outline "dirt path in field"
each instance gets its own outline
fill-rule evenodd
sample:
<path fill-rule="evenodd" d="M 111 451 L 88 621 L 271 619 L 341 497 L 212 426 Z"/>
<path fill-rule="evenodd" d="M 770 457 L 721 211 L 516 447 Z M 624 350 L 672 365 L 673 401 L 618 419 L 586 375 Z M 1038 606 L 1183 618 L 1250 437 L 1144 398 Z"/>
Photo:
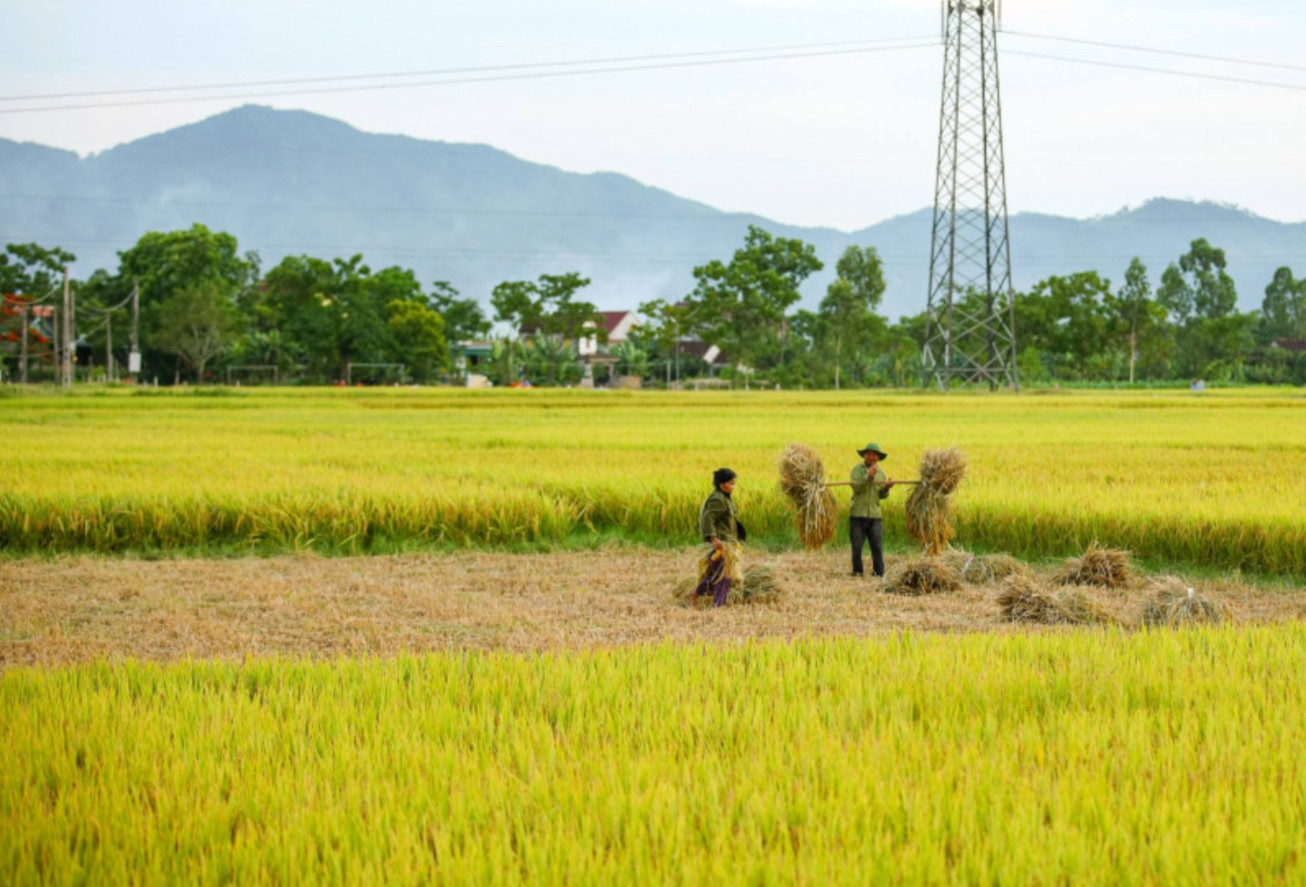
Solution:
<path fill-rule="evenodd" d="M 72 557 L 49 560 L 0 561 L 0 668 L 130 658 L 161 661 L 209 657 L 387 655 L 402 651 L 489 649 L 524 651 L 659 642 L 720 642 L 822 635 L 869 636 L 905 629 L 925 631 L 1029 631 L 1002 622 L 995 586 L 969 585 L 960 593 L 914 597 L 883 593 L 879 582 L 848 578 L 845 553 L 754 555 L 750 562 L 770 564 L 786 593 L 780 603 L 704 610 L 683 607 L 674 600 L 671 589 L 694 573 L 694 552 L 620 551 L 518 555 L 479 553 L 347 558 L 290 556 L 267 559 L 143 561 Z M 1213 579 L 1192 584 L 1230 604 L 1239 622 L 1271 622 L 1306 617 L 1306 589 L 1270 589 Z M 1100 603 L 1125 625 L 1136 625 L 1144 594 L 1136 590 L 1094 592 Z M 899 560 L 890 556 L 890 577 Z"/>

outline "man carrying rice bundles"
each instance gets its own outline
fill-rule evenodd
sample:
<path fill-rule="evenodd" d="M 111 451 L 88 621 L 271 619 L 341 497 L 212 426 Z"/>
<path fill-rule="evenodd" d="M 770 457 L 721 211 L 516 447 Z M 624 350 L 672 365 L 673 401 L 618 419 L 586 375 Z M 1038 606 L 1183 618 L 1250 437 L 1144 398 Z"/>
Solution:
<path fill-rule="evenodd" d="M 874 575 L 882 578 L 886 574 L 883 550 L 883 522 L 880 502 L 888 496 L 894 484 L 878 463 L 889 456 L 873 441 L 857 451 L 864 461 L 853 468 L 850 477 L 853 494 L 850 510 L 849 532 L 852 551 L 852 576 L 860 577 L 864 576 L 863 548 L 869 541 Z"/>

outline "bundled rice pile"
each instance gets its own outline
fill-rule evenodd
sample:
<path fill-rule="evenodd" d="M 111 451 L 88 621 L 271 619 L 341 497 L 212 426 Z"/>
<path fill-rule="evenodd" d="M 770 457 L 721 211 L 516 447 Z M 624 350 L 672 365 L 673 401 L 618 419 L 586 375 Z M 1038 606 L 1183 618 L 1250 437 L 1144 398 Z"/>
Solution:
<path fill-rule="evenodd" d="M 1115 621 L 1111 614 L 1098 603 L 1087 589 L 1072 586 L 1063 588 L 1055 594 L 1065 622 L 1076 625 L 1109 623 Z"/>
<path fill-rule="evenodd" d="M 1055 576 L 1056 583 L 1063 585 L 1090 585 L 1099 587 L 1116 589 L 1126 587 L 1133 576 L 1128 551 L 1101 548 L 1093 542 L 1082 557 L 1069 559 L 1063 568 Z"/>
<path fill-rule="evenodd" d="M 946 562 L 956 570 L 964 581 L 979 584 L 989 584 L 1017 574 L 1028 577 L 1032 575 L 1026 565 L 1015 557 L 1005 554 L 976 555 L 960 549 L 949 548 L 942 556 Z"/>
<path fill-rule="evenodd" d="M 783 594 L 783 589 L 777 581 L 772 568 L 766 565 L 759 565 L 743 570 L 742 565 L 742 546 L 727 544 L 724 548 L 727 574 L 731 576 L 731 588 L 727 598 L 727 604 L 771 603 L 778 600 Z M 706 575 L 716 549 L 709 549 L 699 561 L 696 579 L 680 581 L 673 590 L 673 597 L 684 606 L 695 607 L 710 607 L 714 600 L 710 594 L 696 596 L 695 592 Z"/>
<path fill-rule="evenodd" d="M 891 593 L 912 596 L 940 593 L 948 593 L 960 591 L 963 585 L 960 575 L 941 558 L 920 558 L 908 562 L 894 575 L 884 589 Z"/>
<path fill-rule="evenodd" d="M 809 447 L 796 443 L 788 446 L 779 460 L 780 490 L 791 501 L 796 509 L 796 527 L 800 539 L 808 550 L 818 549 L 834 538 L 838 511 L 836 500 L 826 486 L 824 465 L 816 452 Z"/>
<path fill-rule="evenodd" d="M 956 448 L 926 450 L 922 457 L 920 472 L 920 484 L 915 487 L 905 506 L 906 524 L 909 534 L 923 546 L 927 557 L 937 556 L 945 549 L 955 534 L 951 518 L 951 496 L 965 476 L 966 462 L 964 454 Z"/>
<path fill-rule="evenodd" d="M 750 604 L 776 602 L 783 594 L 783 589 L 777 581 L 772 568 L 765 565 L 759 565 L 746 570 L 739 586 L 733 585 L 727 602 Z"/>
<path fill-rule="evenodd" d="M 1010 622 L 1023 622 L 1041 624 L 1058 624 L 1061 620 L 1061 614 L 1055 598 L 1052 594 L 1040 586 L 1032 577 L 1025 575 L 1013 575 L 1005 581 L 997 600 L 1002 610 L 1004 620 Z"/>
<path fill-rule="evenodd" d="M 1232 617 L 1231 610 L 1226 603 L 1214 601 L 1190 588 L 1182 579 L 1172 576 L 1163 576 L 1150 581 L 1146 590 L 1149 596 L 1142 615 L 1142 622 L 1149 627 L 1174 627 L 1197 624 L 1218 624 Z"/>
<path fill-rule="evenodd" d="M 1049 625 L 1065 624 L 1070 625 L 1092 624 L 1112 621 L 1111 616 L 1083 589 L 1074 587 L 1064 588 L 1054 592 L 1043 588 L 1028 572 L 1011 574 L 1004 582 L 998 600 L 1005 621 Z"/>

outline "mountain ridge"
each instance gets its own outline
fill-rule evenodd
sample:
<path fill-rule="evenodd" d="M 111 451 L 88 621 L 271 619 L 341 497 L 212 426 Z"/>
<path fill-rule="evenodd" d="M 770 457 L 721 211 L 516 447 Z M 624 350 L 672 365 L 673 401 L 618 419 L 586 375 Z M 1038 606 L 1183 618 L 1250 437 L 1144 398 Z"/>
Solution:
<path fill-rule="evenodd" d="M 412 268 L 424 283 L 448 279 L 466 295 L 485 301 L 496 282 L 575 270 L 594 279 L 585 296 L 603 308 L 631 308 L 652 298 L 680 298 L 693 287 L 692 267 L 713 258 L 726 259 L 741 243 L 749 223 L 814 244 L 827 269 L 804 286 L 804 305 L 818 302 L 840 253 L 849 244 L 876 246 L 884 261 L 888 289 L 881 309 L 891 317 L 923 310 L 928 277 L 932 212 L 928 207 L 852 231 L 782 224 L 756 214 L 722 211 L 616 172 L 577 173 L 529 162 L 490 145 L 436 141 L 364 132 L 344 122 L 308 112 L 246 106 L 83 157 L 62 149 L 0 139 L 0 238 L 62 246 L 77 254 L 76 274 L 117 267 L 116 252 L 128 248 L 146 231 L 185 228 L 196 222 L 235 234 L 243 250 L 257 250 L 267 269 L 286 255 L 346 256 L 361 253 L 373 268 L 395 265 Z M 1306 270 L 1306 223 L 1283 223 L 1225 204 L 1156 198 L 1084 221 L 1042 213 L 1016 213 L 1009 218 L 1014 284 L 1020 290 L 1049 275 L 1092 269 L 1117 282 L 1134 254 L 1145 260 L 1154 286 L 1164 268 L 1200 236 L 1226 250 L 1244 311 L 1256 307 L 1276 268 L 1285 264 Z"/>

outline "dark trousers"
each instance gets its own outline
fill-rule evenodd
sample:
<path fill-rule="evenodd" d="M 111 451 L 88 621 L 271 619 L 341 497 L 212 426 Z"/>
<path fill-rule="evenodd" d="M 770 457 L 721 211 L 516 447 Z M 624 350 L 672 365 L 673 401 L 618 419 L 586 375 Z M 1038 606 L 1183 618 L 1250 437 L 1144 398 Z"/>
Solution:
<path fill-rule="evenodd" d="M 708 569 L 695 590 L 695 596 L 701 596 L 707 594 L 712 594 L 714 607 L 722 607 L 726 605 L 732 581 L 725 568 L 725 557 L 709 560 Z"/>
<path fill-rule="evenodd" d="M 870 542 L 874 575 L 880 577 L 885 575 L 882 538 L 882 519 L 870 518 L 850 517 L 850 538 L 852 550 L 852 571 L 855 576 L 863 576 L 864 570 L 862 553 L 864 544 Z"/>

